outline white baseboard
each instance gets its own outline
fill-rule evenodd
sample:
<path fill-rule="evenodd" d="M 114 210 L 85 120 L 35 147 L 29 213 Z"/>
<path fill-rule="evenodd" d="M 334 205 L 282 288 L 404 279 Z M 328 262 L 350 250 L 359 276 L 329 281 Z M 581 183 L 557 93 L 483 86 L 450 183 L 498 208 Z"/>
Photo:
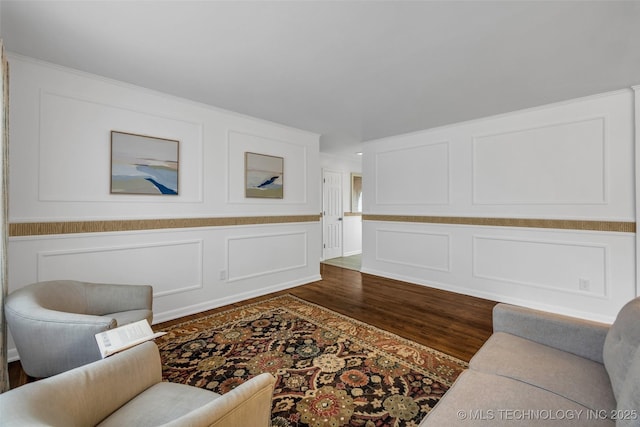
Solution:
<path fill-rule="evenodd" d="M 221 307 L 227 305 L 279 291 L 292 288 L 317 281 L 322 279 L 320 275 L 314 275 L 303 279 L 285 283 L 282 283 L 248 292 L 241 293 L 226 297 L 213 300 L 206 301 L 199 304 L 193 305 L 159 313 L 154 313 L 154 324 L 160 323 L 182 317 Z"/>
<path fill-rule="evenodd" d="M 444 283 L 433 281 L 426 281 L 418 278 L 395 274 L 368 268 L 362 268 L 360 272 L 391 279 L 456 293 L 499 302 L 516 305 L 563 315 L 575 317 L 610 324 L 615 320 L 615 316 L 602 316 L 591 313 L 575 310 L 568 309 L 556 306 L 536 303 L 523 299 L 486 292 L 479 291 L 476 289 L 460 287 Z"/>
<path fill-rule="evenodd" d="M 355 251 L 345 252 L 343 255 L 344 257 L 356 255 L 360 254 L 363 252 L 360 250 Z"/>

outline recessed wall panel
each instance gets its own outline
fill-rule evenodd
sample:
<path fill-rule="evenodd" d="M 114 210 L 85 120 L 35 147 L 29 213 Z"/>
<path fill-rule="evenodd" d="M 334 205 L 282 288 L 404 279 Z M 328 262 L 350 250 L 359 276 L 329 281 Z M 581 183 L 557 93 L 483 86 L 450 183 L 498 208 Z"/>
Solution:
<path fill-rule="evenodd" d="M 307 265 L 307 232 L 302 232 L 289 233 L 265 234 L 234 237 L 227 239 L 228 277 L 229 282 L 273 273 L 302 268 Z"/>
<path fill-rule="evenodd" d="M 203 240 L 198 240 L 135 245 L 38 252 L 38 281 L 64 279 L 72 279 L 85 281 L 127 284 L 149 284 L 153 286 L 154 297 L 188 291 L 202 287 L 202 278 Z"/>
<path fill-rule="evenodd" d="M 476 136 L 473 141 L 473 200 L 475 204 L 601 204 L 607 202 L 607 151 L 605 133 L 605 119 L 601 117 L 586 120 L 538 127 L 484 136 Z"/>
<path fill-rule="evenodd" d="M 606 297 L 608 293 L 607 273 L 608 255 L 606 246 L 553 241 L 517 239 L 475 235 L 473 239 L 473 277 L 511 283 L 517 285 L 531 286 L 572 293 Z"/>
<path fill-rule="evenodd" d="M 440 205 L 449 203 L 449 142 L 428 145 L 376 153 L 375 175 L 376 203 L 382 205 L 406 204 L 417 205 Z"/>
<path fill-rule="evenodd" d="M 202 124 L 132 110 L 116 105 L 110 105 L 42 91 L 40 95 L 39 140 L 38 197 L 39 201 L 82 202 L 130 202 L 134 201 L 199 202 L 203 199 L 202 192 Z M 110 134 L 112 130 L 175 140 L 179 140 L 179 195 L 175 197 L 152 196 L 110 195 L 111 165 L 111 147 Z"/>
<path fill-rule="evenodd" d="M 378 229 L 376 232 L 376 257 L 377 261 L 385 262 L 448 272 L 450 269 L 450 235 L 443 233 L 430 233 L 411 231 L 402 231 L 387 229 Z"/>
<path fill-rule="evenodd" d="M 307 172 L 308 154 L 305 145 L 288 142 L 235 130 L 229 130 L 228 138 L 228 201 L 232 203 L 253 204 L 296 204 L 307 203 Z M 283 158 L 283 199 L 245 198 L 245 152 L 250 152 Z"/>

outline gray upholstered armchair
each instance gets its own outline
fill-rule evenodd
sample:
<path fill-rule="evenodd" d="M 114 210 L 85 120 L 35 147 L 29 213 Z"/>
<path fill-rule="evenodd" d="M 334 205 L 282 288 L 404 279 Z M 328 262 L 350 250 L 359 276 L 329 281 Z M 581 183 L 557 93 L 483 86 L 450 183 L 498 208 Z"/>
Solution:
<path fill-rule="evenodd" d="M 58 280 L 31 284 L 13 292 L 7 297 L 5 309 L 8 326 L 20 357 L 23 369 L 28 375 L 37 378 L 48 377 L 97 360 L 101 358 L 94 334 L 145 318 L 150 324 L 152 320 L 152 287 L 147 285 L 120 285 L 91 283 L 68 280 Z"/>

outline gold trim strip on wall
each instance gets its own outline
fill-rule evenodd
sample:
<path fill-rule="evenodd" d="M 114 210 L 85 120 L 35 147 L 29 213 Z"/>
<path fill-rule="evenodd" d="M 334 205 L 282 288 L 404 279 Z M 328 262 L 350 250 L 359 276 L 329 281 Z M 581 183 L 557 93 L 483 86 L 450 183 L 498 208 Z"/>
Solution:
<path fill-rule="evenodd" d="M 64 234 L 89 233 L 147 230 L 184 228 L 251 225 L 308 222 L 316 222 L 320 219 L 319 215 L 300 215 L 298 216 L 269 216 L 249 217 L 197 218 L 155 219 L 133 220 L 89 221 L 61 222 L 15 223 L 9 224 L 9 236 L 13 237 Z"/>
<path fill-rule="evenodd" d="M 636 222 L 598 221 L 569 220 L 549 219 L 505 218 L 461 217 L 427 216 L 380 215 L 368 214 L 364 214 L 362 220 L 369 221 L 405 222 L 482 226 L 544 228 L 617 232 L 623 232 L 636 233 Z"/>

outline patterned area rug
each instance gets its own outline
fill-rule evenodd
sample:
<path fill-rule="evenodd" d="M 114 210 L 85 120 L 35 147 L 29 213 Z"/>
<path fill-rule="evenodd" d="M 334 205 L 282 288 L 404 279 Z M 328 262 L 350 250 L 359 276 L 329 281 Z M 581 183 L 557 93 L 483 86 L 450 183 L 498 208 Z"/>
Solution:
<path fill-rule="evenodd" d="M 268 372 L 277 378 L 272 406 L 272 423 L 274 427 L 329 426 L 417 426 L 467 365 L 465 362 L 290 295 L 285 295 L 181 324 L 165 329 L 168 334 L 156 339 L 163 362 L 163 376 L 165 380 L 204 388 L 223 394 L 259 373 Z"/>

